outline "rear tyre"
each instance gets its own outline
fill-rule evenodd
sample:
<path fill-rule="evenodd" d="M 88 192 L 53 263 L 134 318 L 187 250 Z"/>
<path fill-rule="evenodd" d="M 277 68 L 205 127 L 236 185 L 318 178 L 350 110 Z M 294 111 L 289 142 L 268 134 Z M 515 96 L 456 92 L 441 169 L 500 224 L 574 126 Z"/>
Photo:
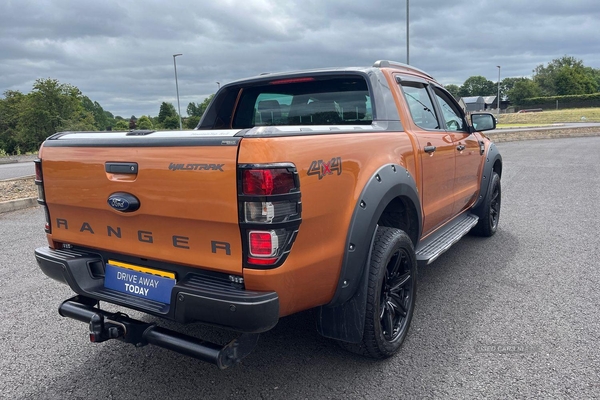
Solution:
<path fill-rule="evenodd" d="M 491 179 L 490 186 L 483 204 L 483 210 L 479 218 L 477 225 L 472 230 L 473 234 L 480 236 L 489 237 L 495 234 L 498 226 L 501 204 L 501 183 L 499 175 L 493 171 Z"/>
<path fill-rule="evenodd" d="M 392 356 L 401 346 L 407 334 L 413 314 L 416 297 L 417 283 L 417 263 L 413 243 L 406 233 L 395 228 L 379 227 L 374 242 L 369 270 L 365 324 L 362 342 L 355 344 L 343 342 L 339 342 L 342 347 L 354 353 L 377 359 L 382 359 Z"/>

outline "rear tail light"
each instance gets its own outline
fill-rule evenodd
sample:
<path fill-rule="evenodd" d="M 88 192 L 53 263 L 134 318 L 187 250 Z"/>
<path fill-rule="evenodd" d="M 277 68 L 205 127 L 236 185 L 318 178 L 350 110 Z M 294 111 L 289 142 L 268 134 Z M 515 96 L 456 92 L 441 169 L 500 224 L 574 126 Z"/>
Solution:
<path fill-rule="evenodd" d="M 277 262 L 278 258 L 276 257 L 259 258 L 257 257 L 248 256 L 247 258 L 247 262 L 248 264 L 247 268 L 252 268 L 256 269 L 265 268 L 271 268 Z"/>
<path fill-rule="evenodd" d="M 245 212 L 244 217 L 246 222 L 250 223 L 254 222 L 261 223 L 273 223 L 286 222 L 292 218 L 298 213 L 297 208 L 297 204 L 293 199 L 288 201 L 262 202 L 245 202 Z"/>
<path fill-rule="evenodd" d="M 44 186 L 43 182 L 43 178 L 42 161 L 41 159 L 34 160 L 35 170 L 35 182 L 37 186 L 38 190 L 38 203 L 43 206 L 46 221 L 45 224 L 45 229 L 46 233 L 51 233 L 51 221 L 49 211 L 46 203 Z"/>
<path fill-rule="evenodd" d="M 45 202 L 45 194 L 43 185 L 41 180 L 39 184 L 36 180 L 36 183 L 38 191 L 38 203 L 43 204 L 41 203 Z"/>
<path fill-rule="evenodd" d="M 266 165 L 239 165 L 239 195 L 240 227 L 242 232 L 245 262 L 245 267 L 252 268 L 273 268 L 282 264 L 290 251 L 301 221 L 301 206 L 298 174 L 293 164 L 270 164 Z"/>
<path fill-rule="evenodd" d="M 43 181 L 42 168 L 41 163 L 41 159 L 37 159 L 34 161 L 35 169 L 35 178 L 36 182 L 41 182 Z"/>
<path fill-rule="evenodd" d="M 275 169 L 248 169 L 243 171 L 243 195 L 266 196 L 291 193 L 289 192 L 296 188 L 295 183 L 294 174 L 286 169 L 280 168 Z"/>
<path fill-rule="evenodd" d="M 268 257 L 272 257 L 276 255 L 279 247 L 279 242 L 278 237 L 275 231 L 271 230 L 272 231 L 250 231 L 249 234 L 249 252 L 251 256 Z"/>

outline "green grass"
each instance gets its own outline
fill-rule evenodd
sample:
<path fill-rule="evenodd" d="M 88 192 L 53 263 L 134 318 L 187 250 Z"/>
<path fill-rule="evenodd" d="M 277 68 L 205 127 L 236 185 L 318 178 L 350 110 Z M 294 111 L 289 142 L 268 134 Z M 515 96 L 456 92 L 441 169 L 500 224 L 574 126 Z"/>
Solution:
<path fill-rule="evenodd" d="M 530 123 L 498 123 L 496 128 L 515 128 L 536 127 L 540 127 L 551 126 L 554 124 L 550 124 Z"/>
<path fill-rule="evenodd" d="M 573 122 L 600 122 L 600 108 L 580 108 L 578 109 L 550 110 L 540 112 L 524 113 L 519 113 L 501 114 L 498 119 L 498 125 L 506 127 L 523 126 L 538 126 L 546 124 Z"/>
<path fill-rule="evenodd" d="M 37 151 L 33 152 L 27 152 L 23 153 L 19 152 L 16 154 L 9 154 L 4 151 L 4 149 L 0 148 L 0 158 L 6 158 L 23 155 L 29 156 L 30 155 L 37 155 L 38 153 Z"/>

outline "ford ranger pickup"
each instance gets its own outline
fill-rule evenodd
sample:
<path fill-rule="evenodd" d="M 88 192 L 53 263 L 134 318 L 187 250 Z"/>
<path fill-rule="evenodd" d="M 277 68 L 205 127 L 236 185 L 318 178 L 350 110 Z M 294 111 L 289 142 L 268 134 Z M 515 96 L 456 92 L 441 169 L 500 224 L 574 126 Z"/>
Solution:
<path fill-rule="evenodd" d="M 429 264 L 468 232 L 491 237 L 497 230 L 501 201 L 502 158 L 495 146 L 481 131 L 495 129 L 496 121 L 492 114 L 476 113 L 467 116 L 452 95 L 426 73 L 411 66 L 389 61 L 377 61 L 372 67 L 324 69 L 262 75 L 224 85 L 214 97 L 196 129 L 184 131 L 62 132 L 49 137 L 42 145 L 35 165 L 40 204 L 44 210 L 48 246 L 36 249 L 36 261 L 47 276 L 70 286 L 76 295 L 60 304 L 59 314 L 88 324 L 90 341 L 95 343 L 116 339 L 139 346 L 153 344 L 227 368 L 253 351 L 260 333 L 271 330 L 282 317 L 312 308 L 319 334 L 337 341 L 346 349 L 378 360 L 394 355 L 406 337 L 414 310 L 417 290 L 417 267 Z M 202 323 L 239 332 L 239 337 L 224 345 L 211 343 L 159 326 L 160 318 L 181 323 Z M 100 308 L 100 301 L 159 317 L 146 322 Z"/>

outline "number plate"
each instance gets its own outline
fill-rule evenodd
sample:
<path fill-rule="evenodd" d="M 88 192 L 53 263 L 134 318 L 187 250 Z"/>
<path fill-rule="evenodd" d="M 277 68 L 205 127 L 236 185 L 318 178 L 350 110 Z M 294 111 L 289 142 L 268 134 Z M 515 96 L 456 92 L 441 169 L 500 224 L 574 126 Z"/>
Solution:
<path fill-rule="evenodd" d="M 175 278 L 175 274 L 167 272 L 109 260 L 106 265 L 104 286 L 107 288 L 146 299 L 152 300 L 167 304 L 170 304 L 171 292 L 176 282 Z"/>

